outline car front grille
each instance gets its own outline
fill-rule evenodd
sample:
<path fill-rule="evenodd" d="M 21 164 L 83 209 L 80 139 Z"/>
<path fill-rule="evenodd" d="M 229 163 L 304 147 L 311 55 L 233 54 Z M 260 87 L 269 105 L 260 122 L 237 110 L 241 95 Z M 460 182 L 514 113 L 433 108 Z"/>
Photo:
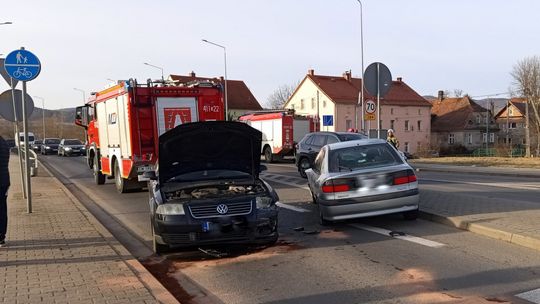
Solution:
<path fill-rule="evenodd" d="M 231 216 L 246 215 L 252 212 L 252 204 L 251 200 L 246 202 L 237 202 L 219 203 L 215 203 L 200 205 L 190 205 L 189 209 L 192 216 L 197 219 L 218 217 L 225 216 Z M 218 213 L 218 206 L 223 204 L 227 206 L 227 212 L 223 214 Z"/>

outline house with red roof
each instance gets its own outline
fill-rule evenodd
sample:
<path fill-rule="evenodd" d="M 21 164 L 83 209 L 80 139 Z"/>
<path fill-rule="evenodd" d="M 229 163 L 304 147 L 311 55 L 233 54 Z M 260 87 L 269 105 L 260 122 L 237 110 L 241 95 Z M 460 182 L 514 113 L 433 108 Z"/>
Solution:
<path fill-rule="evenodd" d="M 499 130 L 491 111 L 481 106 L 468 96 L 453 98 L 445 98 L 443 91 L 439 91 L 438 98 L 431 101 L 433 106 L 432 109 L 432 136 L 431 141 L 434 146 L 438 147 L 447 154 L 458 154 L 472 152 L 476 149 L 481 148 L 485 148 L 487 141 L 488 147 L 493 148 L 497 142 Z"/>
<path fill-rule="evenodd" d="M 353 77 L 350 71 L 345 72 L 342 76 L 335 76 L 317 75 L 311 68 L 284 106 L 288 109 L 294 109 L 296 114 L 318 117 L 322 120 L 323 116 L 329 115 L 333 116 L 333 126 L 322 126 L 318 129 L 325 131 L 346 131 L 357 126 L 361 130 L 361 106 L 357 106 L 359 99 L 360 88 L 362 87 L 362 79 Z M 386 138 L 386 130 L 393 129 L 400 143 L 399 149 L 411 153 L 416 153 L 429 149 L 430 144 L 431 120 L 431 104 L 404 82 L 402 78 L 397 78 L 393 83 L 391 88 L 387 95 L 380 99 L 381 113 L 380 117 L 381 123 L 382 137 Z M 368 120 L 366 124 L 366 130 L 360 131 L 366 133 L 377 128 L 376 120 Z M 375 97 L 370 95 L 364 89 L 364 97 L 365 101 L 371 100 L 376 101 Z"/>
<path fill-rule="evenodd" d="M 506 106 L 501 109 L 495 116 L 496 123 L 498 124 L 500 129 L 499 140 L 499 144 L 508 144 L 513 147 L 520 146 L 524 146 L 526 142 L 525 137 L 525 128 L 526 124 L 525 120 L 526 108 L 526 98 L 511 98 L 508 102 Z"/>
<path fill-rule="evenodd" d="M 247 86 L 244 81 L 227 79 L 227 93 L 229 118 L 235 119 L 247 112 L 261 110 L 263 109 L 250 90 Z M 169 75 L 168 80 L 176 82 L 178 84 L 184 84 L 196 81 L 211 81 L 216 83 L 220 83 L 224 87 L 224 77 L 215 78 L 197 76 L 193 71 L 187 75 Z"/>

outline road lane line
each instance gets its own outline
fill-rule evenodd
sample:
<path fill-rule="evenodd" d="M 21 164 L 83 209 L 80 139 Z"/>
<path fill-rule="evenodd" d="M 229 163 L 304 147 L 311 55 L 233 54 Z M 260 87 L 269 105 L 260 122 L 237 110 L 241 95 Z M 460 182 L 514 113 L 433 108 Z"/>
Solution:
<path fill-rule="evenodd" d="M 533 184 L 529 185 L 527 184 L 517 185 L 505 183 L 499 183 L 475 182 L 457 181 L 451 180 L 435 179 L 431 179 L 419 178 L 419 182 L 425 181 L 429 181 L 446 183 L 463 184 L 477 185 L 484 186 L 495 187 L 515 189 L 526 190 L 540 190 L 540 186 Z"/>
<path fill-rule="evenodd" d="M 310 210 L 298 207 L 283 203 L 279 202 L 277 202 L 276 205 L 277 206 L 281 208 L 287 209 L 290 210 L 297 212 L 303 213 L 307 213 L 311 212 Z"/>
<path fill-rule="evenodd" d="M 285 181 L 286 180 L 279 179 L 273 175 L 272 177 L 270 176 L 261 175 L 261 178 L 265 180 L 270 181 L 277 183 L 285 184 L 286 185 L 304 189 L 308 191 L 309 191 L 309 187 L 307 185 L 305 186 L 299 186 L 297 183 Z M 285 178 L 288 176 L 281 176 L 279 177 Z"/>
<path fill-rule="evenodd" d="M 517 297 L 531 302 L 536 304 L 540 304 L 540 288 L 537 289 L 515 295 Z"/>
<path fill-rule="evenodd" d="M 393 238 L 399 239 L 434 248 L 439 248 L 447 245 L 440 243 L 422 238 L 409 235 L 396 235 L 398 236 L 393 236 Z M 392 237 L 390 233 L 393 231 L 361 224 L 348 224 L 355 228 L 372 232 L 390 237 Z"/>

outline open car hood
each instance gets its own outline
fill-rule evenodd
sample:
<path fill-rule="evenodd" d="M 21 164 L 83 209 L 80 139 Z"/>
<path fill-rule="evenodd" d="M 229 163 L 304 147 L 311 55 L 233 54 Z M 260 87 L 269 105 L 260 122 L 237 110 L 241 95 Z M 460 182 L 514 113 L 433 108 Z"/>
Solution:
<path fill-rule="evenodd" d="M 172 178 L 184 174 L 209 170 L 230 170 L 243 172 L 249 174 L 254 178 L 258 178 L 260 167 L 260 157 L 262 134 L 261 132 L 244 123 L 220 121 L 208 121 L 182 124 L 166 132 L 159 137 L 159 183 L 167 182 Z"/>

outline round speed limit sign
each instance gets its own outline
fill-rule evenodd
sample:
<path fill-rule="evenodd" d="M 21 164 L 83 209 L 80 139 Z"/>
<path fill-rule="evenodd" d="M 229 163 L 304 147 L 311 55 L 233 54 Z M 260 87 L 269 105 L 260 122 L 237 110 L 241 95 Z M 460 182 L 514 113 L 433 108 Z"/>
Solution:
<path fill-rule="evenodd" d="M 367 114 L 374 114 L 376 111 L 376 103 L 374 101 L 370 100 L 367 100 L 365 106 L 365 110 Z"/>

